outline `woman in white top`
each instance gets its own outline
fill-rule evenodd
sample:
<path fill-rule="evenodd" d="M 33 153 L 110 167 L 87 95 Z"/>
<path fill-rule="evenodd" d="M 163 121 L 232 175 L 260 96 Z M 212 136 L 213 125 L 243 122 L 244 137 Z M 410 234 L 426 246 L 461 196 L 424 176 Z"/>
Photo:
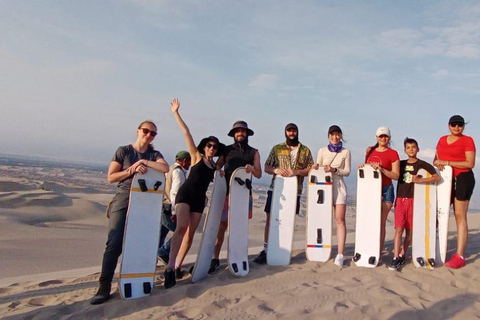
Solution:
<path fill-rule="evenodd" d="M 336 125 L 331 125 L 328 131 L 329 144 L 325 147 L 320 149 L 317 156 L 316 166 L 323 166 L 326 173 L 327 172 L 331 172 L 333 177 L 333 203 L 337 227 L 338 253 L 334 261 L 335 265 L 341 267 L 343 266 L 345 246 L 346 236 L 346 228 L 345 219 L 347 199 L 347 189 L 343 177 L 345 176 L 349 176 L 351 169 L 351 158 L 350 151 L 343 147 L 343 140 L 342 131 L 340 127 Z"/>

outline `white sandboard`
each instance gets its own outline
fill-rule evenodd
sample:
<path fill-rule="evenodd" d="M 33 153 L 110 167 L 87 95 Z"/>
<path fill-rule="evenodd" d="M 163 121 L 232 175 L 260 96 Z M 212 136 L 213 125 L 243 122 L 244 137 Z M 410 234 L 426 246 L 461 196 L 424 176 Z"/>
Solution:
<path fill-rule="evenodd" d="M 215 242 L 218 232 L 221 220 L 222 213 L 226 195 L 226 183 L 225 178 L 220 176 L 220 171 L 216 171 L 215 174 L 213 184 L 212 197 L 205 220 L 201 239 L 199 249 L 194 267 L 192 273 L 191 281 L 194 283 L 199 281 L 206 277 L 211 261 L 214 250 Z"/>
<path fill-rule="evenodd" d="M 277 175 L 275 181 L 272 197 L 268 242 L 267 259 L 267 264 L 275 266 L 286 266 L 290 264 L 293 241 L 294 230 L 297 199 L 297 188 L 298 182 L 297 177 L 284 177 Z"/>
<path fill-rule="evenodd" d="M 228 220 L 229 226 L 228 249 L 228 263 L 230 272 L 236 276 L 244 276 L 249 273 L 248 252 L 248 228 L 250 191 L 252 187 L 252 174 L 246 172 L 244 168 L 237 168 L 233 173 L 230 180 L 229 209 L 229 216 Z"/>
<path fill-rule="evenodd" d="M 142 297 L 150 295 L 153 288 L 156 266 L 158 245 L 161 222 L 161 214 L 164 192 L 165 178 L 164 174 L 151 168 L 144 174 L 137 173 L 134 177 L 131 188 L 129 205 L 125 225 L 123 245 L 123 252 L 120 273 L 119 289 L 122 299 L 130 299 Z"/>
<path fill-rule="evenodd" d="M 436 257 L 437 263 L 442 263 L 443 265 L 446 261 L 447 247 L 447 243 L 449 223 L 449 215 L 451 203 L 452 174 L 452 166 L 445 166 L 443 171 L 437 170 L 437 174 L 441 177 L 441 181 L 437 183 L 437 214 L 438 228 L 437 251 Z"/>
<path fill-rule="evenodd" d="M 435 266 L 436 244 L 436 185 L 428 183 L 415 183 L 414 192 L 413 224 L 412 247 L 412 260 L 415 267 L 420 267 L 433 270 Z M 420 169 L 417 173 L 418 176 L 423 177 L 431 177 L 431 174 L 424 169 Z"/>
<path fill-rule="evenodd" d="M 353 260 L 357 266 L 373 268 L 376 267 L 379 261 L 380 249 L 381 209 L 382 193 L 382 179 L 381 174 L 378 170 L 374 170 L 370 165 L 365 165 L 364 167 L 357 170 L 357 191 L 356 214 L 355 252 Z"/>
<path fill-rule="evenodd" d="M 333 184 L 333 178 L 331 172 L 325 173 L 323 166 L 316 170 L 311 168 L 308 176 L 307 195 L 307 212 L 306 235 L 306 256 L 309 261 L 327 262 L 330 258 L 331 252 L 332 228 L 333 202 Z"/>

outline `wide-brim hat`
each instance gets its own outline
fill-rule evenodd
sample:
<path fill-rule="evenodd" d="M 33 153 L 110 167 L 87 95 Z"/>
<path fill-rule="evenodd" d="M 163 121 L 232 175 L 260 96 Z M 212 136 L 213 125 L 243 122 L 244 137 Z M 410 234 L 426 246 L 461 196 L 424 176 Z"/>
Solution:
<path fill-rule="evenodd" d="M 202 154 L 204 154 L 204 149 L 206 145 L 209 141 L 214 141 L 218 146 L 215 156 L 219 156 L 223 154 L 226 146 L 220 142 L 218 138 L 214 136 L 208 136 L 210 137 L 203 138 L 200 142 L 197 147 L 197 150 Z"/>
<path fill-rule="evenodd" d="M 239 128 L 246 129 L 247 133 L 247 136 L 252 136 L 254 135 L 254 131 L 249 128 L 248 129 L 248 124 L 244 121 L 243 121 L 239 120 L 241 121 L 236 121 L 233 125 L 231 130 L 229 131 L 228 136 L 233 137 L 234 137 L 234 134 L 235 130 Z"/>

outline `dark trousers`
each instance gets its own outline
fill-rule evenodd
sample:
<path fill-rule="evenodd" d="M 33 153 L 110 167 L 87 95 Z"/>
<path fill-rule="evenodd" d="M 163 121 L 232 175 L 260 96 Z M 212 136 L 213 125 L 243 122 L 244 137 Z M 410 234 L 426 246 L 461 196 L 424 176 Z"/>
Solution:
<path fill-rule="evenodd" d="M 109 220 L 109 229 L 105 252 L 103 256 L 102 269 L 100 277 L 100 281 L 112 281 L 117 263 L 118 263 L 118 259 L 122 252 L 123 241 L 126 217 L 128 209 L 129 199 L 129 193 L 116 193 L 110 207 Z"/>

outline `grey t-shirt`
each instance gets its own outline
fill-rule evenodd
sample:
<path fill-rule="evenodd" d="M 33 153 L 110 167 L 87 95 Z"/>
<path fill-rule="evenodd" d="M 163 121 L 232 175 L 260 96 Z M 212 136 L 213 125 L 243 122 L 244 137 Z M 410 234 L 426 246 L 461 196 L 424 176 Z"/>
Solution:
<path fill-rule="evenodd" d="M 133 164 L 142 159 L 152 161 L 156 161 L 161 158 L 163 158 L 163 156 L 159 151 L 149 148 L 143 154 L 135 150 L 132 145 L 128 145 L 119 147 L 111 160 L 117 162 L 122 165 L 122 171 L 127 169 Z M 118 192 L 130 192 L 131 182 L 132 184 L 133 174 L 126 179 L 118 183 L 117 188 Z"/>

